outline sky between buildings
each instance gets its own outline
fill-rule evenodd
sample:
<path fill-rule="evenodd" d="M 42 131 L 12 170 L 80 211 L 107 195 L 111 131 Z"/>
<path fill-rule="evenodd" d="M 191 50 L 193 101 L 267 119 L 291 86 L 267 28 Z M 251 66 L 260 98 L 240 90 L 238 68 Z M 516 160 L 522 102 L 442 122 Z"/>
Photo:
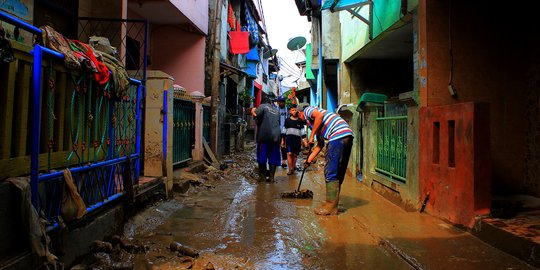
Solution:
<path fill-rule="evenodd" d="M 280 74 L 286 78 L 281 82 L 285 86 L 297 86 L 294 82 L 301 76 L 303 77 L 295 63 L 301 61 L 305 61 L 305 57 L 300 51 L 291 51 L 287 48 L 287 44 L 292 37 L 304 36 L 309 44 L 311 37 L 310 31 L 311 27 L 311 23 L 307 21 L 307 17 L 300 16 L 294 0 L 260 0 L 262 4 L 269 42 L 273 49 L 278 49 L 277 56 L 283 60 L 280 64 Z M 285 76 L 292 75 L 289 77 Z"/>

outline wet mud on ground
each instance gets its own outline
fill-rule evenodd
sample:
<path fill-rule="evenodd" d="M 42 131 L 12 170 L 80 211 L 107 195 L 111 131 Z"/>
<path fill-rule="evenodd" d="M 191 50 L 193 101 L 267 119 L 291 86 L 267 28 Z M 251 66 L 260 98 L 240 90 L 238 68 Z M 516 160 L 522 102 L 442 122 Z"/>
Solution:
<path fill-rule="evenodd" d="M 138 248 L 136 252 L 128 252 L 118 247 L 104 264 L 94 263 L 95 269 L 195 269 L 356 269 L 360 268 L 375 269 L 411 269 L 411 265 L 378 239 L 362 230 L 361 225 L 352 219 L 342 220 L 337 217 L 318 217 L 313 214 L 313 207 L 319 203 L 324 194 L 322 175 L 323 167 L 315 166 L 308 168 L 301 187 L 314 191 L 316 199 L 282 199 L 280 193 L 294 191 L 297 187 L 301 172 L 287 177 L 286 169 L 278 168 L 275 183 L 258 183 L 256 179 L 254 155 L 250 151 L 240 154 L 229 157 L 232 161 L 223 172 L 212 168 L 197 174 L 183 173 L 177 184 L 185 192 L 185 181 L 189 182 L 189 189 L 184 193 L 176 192 L 173 199 L 155 204 L 129 220 L 121 237 L 123 241 Z M 170 249 L 171 243 L 178 243 L 199 253 L 198 257 L 192 258 Z M 125 268 L 109 267 L 114 263 Z M 352 200 L 343 195 L 342 200 Z"/>

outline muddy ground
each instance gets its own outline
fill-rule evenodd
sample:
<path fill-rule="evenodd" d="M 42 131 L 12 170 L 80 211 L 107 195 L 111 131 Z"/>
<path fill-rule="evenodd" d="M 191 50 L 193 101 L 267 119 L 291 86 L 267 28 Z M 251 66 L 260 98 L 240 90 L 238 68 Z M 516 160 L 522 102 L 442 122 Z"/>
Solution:
<path fill-rule="evenodd" d="M 280 193 L 297 189 L 300 173 L 287 177 L 286 169 L 278 168 L 276 183 L 257 182 L 256 165 L 253 147 L 246 147 L 246 151 L 224 158 L 228 167 L 223 171 L 208 166 L 204 171 L 196 173 L 183 172 L 175 180 L 175 190 L 173 199 L 159 202 L 142 211 L 127 222 L 122 235 L 112 239 L 104 239 L 105 243 L 96 242 L 92 253 L 75 269 L 344 269 L 356 265 L 386 266 L 396 269 L 411 268 L 406 263 L 386 248 L 375 238 L 368 235 L 362 235 L 361 245 L 356 245 L 350 250 L 338 241 L 355 240 L 355 237 L 342 239 L 334 238 L 341 226 L 336 218 L 316 218 L 311 210 L 323 198 L 321 177 L 323 170 L 321 166 L 316 165 L 308 169 L 301 188 L 308 188 L 314 191 L 319 200 L 307 199 L 282 199 Z M 354 230 L 362 229 L 356 224 L 346 224 Z M 108 246 L 104 249 L 99 249 L 99 244 Z"/>
<path fill-rule="evenodd" d="M 242 269 L 533 269 L 521 261 L 482 242 L 469 233 L 423 213 L 405 211 L 387 200 L 353 177 L 346 177 L 340 194 L 339 215 L 326 217 L 316 216 L 312 210 L 325 199 L 323 158 L 307 170 L 301 188 L 313 191 L 313 199 L 282 199 L 281 193 L 294 191 L 298 186 L 301 174 L 286 176 L 287 169 L 278 168 L 275 183 L 257 182 L 253 147 L 246 147 L 245 152 L 223 158 L 228 168 L 221 170 L 209 167 L 198 173 L 183 172 L 176 178 L 173 198 L 159 202 L 141 211 L 126 223 L 122 235 L 94 243 L 92 251 L 76 269 Z"/>

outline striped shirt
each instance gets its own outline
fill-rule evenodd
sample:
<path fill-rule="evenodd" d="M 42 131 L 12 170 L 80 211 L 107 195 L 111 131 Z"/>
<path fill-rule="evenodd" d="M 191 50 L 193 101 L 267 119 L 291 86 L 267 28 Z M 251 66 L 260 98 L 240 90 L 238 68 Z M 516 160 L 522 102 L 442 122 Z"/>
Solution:
<path fill-rule="evenodd" d="M 310 128 L 313 128 L 314 118 L 312 118 L 312 113 L 316 110 L 323 114 L 323 118 L 320 133 L 325 140 L 331 141 L 339 139 L 353 134 L 353 133 L 348 124 L 340 116 L 336 114 L 317 107 L 309 106 L 304 109 L 304 114 L 307 122 Z"/>

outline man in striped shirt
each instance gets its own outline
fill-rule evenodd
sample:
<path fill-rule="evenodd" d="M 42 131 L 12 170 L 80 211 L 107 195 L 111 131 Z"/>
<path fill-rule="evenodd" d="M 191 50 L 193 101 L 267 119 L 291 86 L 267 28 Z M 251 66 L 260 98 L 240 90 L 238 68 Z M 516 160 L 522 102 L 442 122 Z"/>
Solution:
<path fill-rule="evenodd" d="M 351 152 L 353 141 L 353 133 L 346 121 L 336 114 L 317 107 L 301 104 L 299 107 L 299 118 L 306 121 L 309 127 L 312 131 L 309 137 L 308 143 L 313 146 L 316 134 L 317 138 L 317 144 L 305 161 L 304 166 L 309 166 L 325 145 L 325 140 L 328 140 L 326 155 L 326 161 L 324 174 L 326 182 L 326 199 L 321 207 L 314 209 L 316 215 L 337 215 L 339 199 L 340 188 L 345 176 Z"/>

